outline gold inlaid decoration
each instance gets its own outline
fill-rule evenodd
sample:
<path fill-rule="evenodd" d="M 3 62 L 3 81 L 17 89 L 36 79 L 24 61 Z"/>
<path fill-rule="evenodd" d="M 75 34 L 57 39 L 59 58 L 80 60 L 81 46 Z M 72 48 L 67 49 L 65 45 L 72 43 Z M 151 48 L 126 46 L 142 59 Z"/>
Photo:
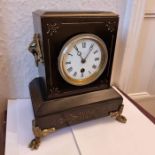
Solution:
<path fill-rule="evenodd" d="M 46 33 L 51 35 L 51 36 L 58 31 L 59 27 L 57 23 L 53 23 L 51 24 L 47 24 L 47 32 Z"/>
<path fill-rule="evenodd" d="M 106 21 L 105 27 L 107 27 L 108 31 L 113 32 L 116 30 L 116 25 L 117 27 L 116 21 L 112 21 L 108 20 L 110 21 Z"/>

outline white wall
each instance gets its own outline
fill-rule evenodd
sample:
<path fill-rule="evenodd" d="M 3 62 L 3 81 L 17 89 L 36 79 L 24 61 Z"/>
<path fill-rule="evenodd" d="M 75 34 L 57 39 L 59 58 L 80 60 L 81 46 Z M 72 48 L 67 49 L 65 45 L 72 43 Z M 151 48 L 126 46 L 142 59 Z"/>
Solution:
<path fill-rule="evenodd" d="M 155 1 L 153 0 L 148 0 L 146 4 L 145 13 L 143 20 L 142 27 L 140 34 L 139 42 L 135 57 L 135 60 L 133 70 L 131 74 L 130 80 L 128 88 L 128 92 L 133 93 L 146 92 L 151 94 L 155 94 Z"/>
<path fill-rule="evenodd" d="M 150 25 L 152 29 L 151 30 L 149 26 L 148 29 L 150 31 L 150 35 L 149 37 L 151 41 L 150 41 L 152 49 L 151 50 L 153 54 L 153 62 L 154 62 L 150 69 L 150 74 L 151 72 L 149 83 L 147 89 L 149 93 L 155 95 L 155 43 L 154 45 L 155 37 L 155 1 L 153 0 L 149 0 L 147 3 L 146 9 L 146 13 L 149 13 L 151 17 L 151 18 L 148 18 L 149 19 L 150 19 L 150 23 L 151 21 Z M 146 19 L 147 20 L 147 17 Z"/>
<path fill-rule="evenodd" d="M 93 10 L 108 11 L 108 10 L 116 12 L 120 15 L 120 22 L 117 45 L 118 48 L 121 40 L 123 40 L 121 33 L 124 18 L 123 17 L 125 13 L 125 0 L 77 0 L 79 1 L 71 0 L 33 0 L 29 1 L 25 0 L 0 0 L 0 100 L 10 98 L 25 98 L 29 97 L 28 85 L 31 80 L 38 75 L 37 69 L 32 56 L 27 50 L 28 45 L 32 39 L 33 33 L 32 11 L 39 9 L 60 10 Z M 116 57 L 115 62 L 119 62 L 118 60 L 118 55 L 121 55 L 119 49 L 117 49 Z M 118 65 L 120 69 L 120 62 Z M 112 76 L 115 77 L 115 75 Z"/>
<path fill-rule="evenodd" d="M 155 35 L 152 34 L 155 34 L 155 19 L 146 17 L 143 22 L 142 27 L 139 43 L 138 50 L 137 50 L 135 66 L 133 72 L 130 88 L 129 88 L 131 92 L 146 92 L 150 93 L 149 88 L 150 86 L 150 89 L 155 89 L 154 79 L 155 77 L 155 73 L 152 72 L 155 72 Z M 153 78 L 151 81 L 151 77 Z"/>

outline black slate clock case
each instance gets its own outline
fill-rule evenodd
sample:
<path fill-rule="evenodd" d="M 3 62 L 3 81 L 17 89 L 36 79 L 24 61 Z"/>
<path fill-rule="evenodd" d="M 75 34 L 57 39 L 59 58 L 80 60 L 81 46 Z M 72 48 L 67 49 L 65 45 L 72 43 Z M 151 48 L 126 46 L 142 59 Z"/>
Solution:
<path fill-rule="evenodd" d="M 33 131 L 35 136 L 35 140 L 31 144 L 31 148 L 37 148 L 39 144 L 38 139 L 43 136 L 60 128 L 78 123 L 105 116 L 111 115 L 115 117 L 119 120 L 125 123 L 125 118 L 121 115 L 123 107 L 122 98 L 115 90 L 110 87 L 110 82 L 113 59 L 117 33 L 119 17 L 115 14 L 111 12 L 53 12 L 37 11 L 33 13 L 34 29 L 35 33 L 33 41 L 30 45 L 29 49 L 33 54 L 37 62 L 39 71 L 40 77 L 33 80 L 30 84 L 30 92 L 35 119 L 33 122 Z M 64 81 L 60 74 L 58 70 L 58 57 L 61 50 L 66 41 L 78 34 L 84 34 L 87 33 L 94 34 L 99 37 L 105 42 L 108 52 L 108 62 L 104 71 L 100 77 L 94 82 L 85 86 L 74 86 Z"/>
<path fill-rule="evenodd" d="M 44 12 L 38 11 L 33 13 L 34 25 L 35 33 L 41 34 L 40 37 L 44 59 L 44 64 L 40 64 L 39 67 L 40 76 L 43 77 L 46 84 L 47 90 L 47 98 L 50 99 L 72 95 L 80 94 L 86 92 L 108 88 L 110 87 L 110 80 L 113 58 L 117 32 L 118 26 L 118 15 L 108 12 L 103 14 L 103 12 L 70 12 L 66 13 L 60 12 L 62 13 L 56 12 Z M 64 81 L 60 74 L 58 70 L 58 56 L 65 42 L 75 35 L 79 34 L 83 34 L 86 33 L 91 33 L 96 35 L 100 37 L 105 43 L 107 47 L 108 51 L 108 63 L 104 72 L 95 82 L 86 86 L 79 87 L 71 85 Z"/>

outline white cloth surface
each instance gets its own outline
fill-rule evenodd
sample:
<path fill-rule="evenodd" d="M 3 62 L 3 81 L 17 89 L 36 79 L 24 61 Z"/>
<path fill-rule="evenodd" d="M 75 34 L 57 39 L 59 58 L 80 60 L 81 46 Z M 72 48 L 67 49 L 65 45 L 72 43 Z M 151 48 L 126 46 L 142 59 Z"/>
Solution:
<path fill-rule="evenodd" d="M 155 155 L 155 125 L 144 115 L 127 99 L 123 97 L 124 110 L 123 113 L 127 118 L 127 123 L 123 124 L 116 121 L 109 117 L 99 119 L 79 124 L 59 130 L 56 132 L 43 138 L 39 149 L 35 151 L 31 151 L 28 147 L 29 142 L 33 139 L 32 126 L 33 113 L 30 99 L 25 99 L 9 100 L 8 103 L 7 124 L 6 135 L 6 142 L 5 155 L 62 155 Z"/>
<path fill-rule="evenodd" d="M 79 155 L 78 147 L 77 146 L 74 140 L 74 138 L 70 127 L 65 128 L 60 130 L 41 139 L 41 144 L 38 150 L 31 151 L 29 147 L 28 149 L 28 145 L 30 142 L 34 137 L 33 133 L 32 132 L 32 125 L 33 115 L 31 101 L 28 99 L 22 99 L 18 100 L 9 100 L 8 105 L 7 123 L 6 136 L 6 142 L 5 155 L 53 155 L 51 154 L 58 155 Z"/>

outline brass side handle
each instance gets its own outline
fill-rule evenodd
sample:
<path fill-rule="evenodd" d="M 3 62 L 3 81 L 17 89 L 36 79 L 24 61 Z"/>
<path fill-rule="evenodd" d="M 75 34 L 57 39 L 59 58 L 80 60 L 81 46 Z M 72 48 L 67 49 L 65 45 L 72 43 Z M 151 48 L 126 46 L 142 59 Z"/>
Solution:
<path fill-rule="evenodd" d="M 37 67 L 39 63 L 44 63 L 43 57 L 40 44 L 40 39 L 39 34 L 34 34 L 33 39 L 28 48 L 28 49 L 33 55 L 35 59 L 36 65 Z"/>

